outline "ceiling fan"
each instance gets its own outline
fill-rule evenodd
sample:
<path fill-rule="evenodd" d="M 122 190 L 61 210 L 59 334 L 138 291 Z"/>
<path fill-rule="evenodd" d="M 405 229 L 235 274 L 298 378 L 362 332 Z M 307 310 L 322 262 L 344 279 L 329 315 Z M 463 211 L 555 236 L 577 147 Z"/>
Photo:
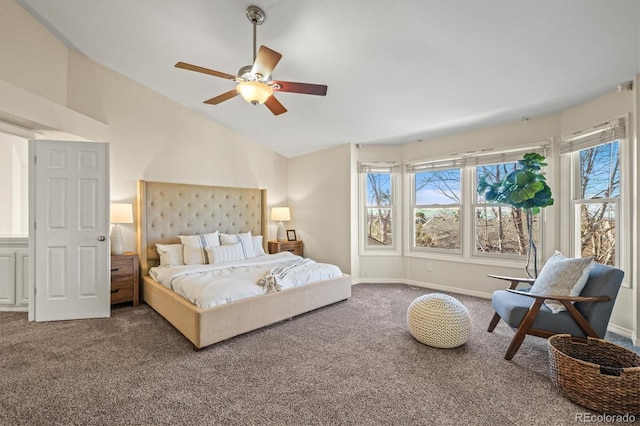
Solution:
<path fill-rule="evenodd" d="M 246 101 L 254 105 L 264 104 L 275 116 L 287 112 L 286 108 L 277 100 L 273 93 L 277 91 L 325 96 L 327 91 L 327 86 L 314 84 L 273 80 L 271 74 L 273 70 L 281 58 L 281 54 L 265 46 L 260 46 L 256 55 L 256 27 L 264 22 L 266 17 L 263 11 L 257 6 L 249 6 L 246 12 L 247 19 L 253 24 L 253 56 L 254 64 L 241 67 L 237 76 L 190 64 L 182 62 L 176 63 L 175 67 L 211 75 L 237 82 L 236 88 L 203 102 L 205 103 L 215 105 L 235 97 L 240 94 Z"/>

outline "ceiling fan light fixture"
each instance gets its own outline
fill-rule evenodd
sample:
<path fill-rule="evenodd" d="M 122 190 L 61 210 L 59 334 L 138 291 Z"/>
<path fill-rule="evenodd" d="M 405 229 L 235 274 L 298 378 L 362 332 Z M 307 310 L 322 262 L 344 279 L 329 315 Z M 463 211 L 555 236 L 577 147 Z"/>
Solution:
<path fill-rule="evenodd" d="M 273 93 L 273 89 L 269 85 L 258 82 L 246 81 L 238 84 L 236 89 L 246 101 L 254 105 L 263 104 Z"/>

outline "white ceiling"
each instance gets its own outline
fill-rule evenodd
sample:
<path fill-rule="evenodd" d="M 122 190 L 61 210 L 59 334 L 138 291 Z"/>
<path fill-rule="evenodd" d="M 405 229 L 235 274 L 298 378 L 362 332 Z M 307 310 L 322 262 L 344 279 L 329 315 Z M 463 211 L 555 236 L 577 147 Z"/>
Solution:
<path fill-rule="evenodd" d="M 96 61 L 288 157 L 346 143 L 403 143 L 555 112 L 615 89 L 618 84 L 631 80 L 640 70 L 639 0 L 227 0 L 17 0 L 68 45 Z M 273 74 L 274 79 L 329 85 L 326 97 L 285 93 L 276 94 L 289 112 L 276 117 L 264 106 L 254 107 L 237 97 L 214 107 L 201 102 L 233 88 L 234 82 L 173 67 L 178 60 L 232 74 L 252 61 L 252 26 L 245 16 L 246 7 L 254 3 L 264 10 L 268 19 L 258 29 L 258 42 L 284 55 Z"/>

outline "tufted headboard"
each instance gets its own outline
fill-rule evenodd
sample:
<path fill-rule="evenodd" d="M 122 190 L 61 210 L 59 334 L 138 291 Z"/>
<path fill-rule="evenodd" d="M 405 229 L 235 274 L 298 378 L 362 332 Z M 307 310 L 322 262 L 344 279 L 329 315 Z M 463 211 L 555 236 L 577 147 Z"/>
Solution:
<path fill-rule="evenodd" d="M 142 277 L 147 275 L 150 268 L 159 264 L 159 257 L 156 250 L 156 243 L 170 244 L 180 242 L 178 235 L 191 235 L 219 231 L 223 233 L 235 233 L 251 231 L 253 235 L 264 235 L 263 243 L 266 247 L 267 223 L 266 215 L 267 209 L 266 190 L 246 188 L 238 188 L 155 182 L 140 180 L 138 184 L 137 211 L 138 218 L 137 245 Z"/>

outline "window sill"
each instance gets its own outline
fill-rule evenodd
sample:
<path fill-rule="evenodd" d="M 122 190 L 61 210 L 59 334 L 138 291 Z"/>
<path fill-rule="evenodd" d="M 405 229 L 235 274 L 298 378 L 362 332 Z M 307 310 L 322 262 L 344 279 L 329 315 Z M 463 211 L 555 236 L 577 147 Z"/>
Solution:
<path fill-rule="evenodd" d="M 497 257 L 472 257 L 468 258 L 461 255 L 434 253 L 427 253 L 411 251 L 406 254 L 407 257 L 437 260 L 460 263 L 483 265 L 511 268 L 523 268 L 526 263 L 526 259 L 504 259 Z M 540 269 L 542 265 L 539 264 Z"/>
<path fill-rule="evenodd" d="M 359 256 L 365 257 L 372 256 L 400 256 L 403 254 L 399 251 L 395 250 L 391 251 L 392 250 L 369 250 L 365 251 L 361 251 L 359 252 Z"/>

